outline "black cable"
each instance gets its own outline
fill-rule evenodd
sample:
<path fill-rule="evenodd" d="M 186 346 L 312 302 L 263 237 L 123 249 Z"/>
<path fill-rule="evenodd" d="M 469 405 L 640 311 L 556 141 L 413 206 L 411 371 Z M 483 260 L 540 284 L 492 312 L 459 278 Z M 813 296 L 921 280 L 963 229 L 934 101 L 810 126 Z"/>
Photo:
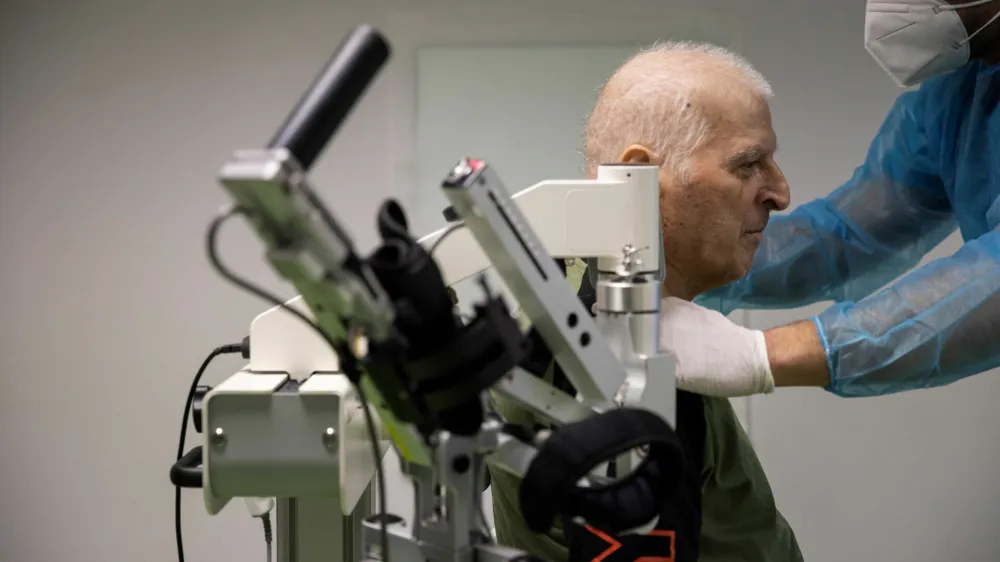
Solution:
<path fill-rule="evenodd" d="M 492 530 L 487 519 L 481 495 L 480 493 L 478 504 L 478 513 L 485 537 L 487 544 L 494 544 Z"/>
<path fill-rule="evenodd" d="M 176 460 L 180 460 L 184 453 L 188 425 L 190 413 L 197 388 L 207 368 L 214 359 L 222 355 L 241 353 L 243 345 L 238 343 L 221 346 L 215 349 L 206 357 L 196 373 L 186 399 L 183 413 Z M 175 532 L 177 548 L 178 562 L 185 562 L 182 532 L 181 497 L 181 486 L 175 486 Z"/>
<path fill-rule="evenodd" d="M 465 223 L 455 223 L 448 226 L 448 227 L 437 240 L 436 239 L 427 251 L 428 255 L 433 256 L 441 243 L 450 235 L 456 231 L 464 227 Z M 463 313 L 459 312 L 462 322 L 468 325 L 475 317 L 467 313 Z"/>
<path fill-rule="evenodd" d="M 465 227 L 465 223 L 452 223 L 448 227 L 441 235 L 430 247 L 427 251 L 432 257 L 440 245 L 446 238 L 458 230 Z M 478 504 L 478 513 L 485 537 L 490 544 L 493 543 L 491 530 L 486 517 L 482 500 L 480 496 Z M 467 323 L 475 318 L 470 315 L 462 314 L 462 320 Z"/>
<path fill-rule="evenodd" d="M 441 243 L 450 235 L 456 231 L 460 229 L 465 227 L 465 223 L 456 223 L 448 226 L 447 230 L 445 230 L 438 239 L 434 241 L 430 248 L 427 250 L 428 254 L 432 256 L 438 248 Z"/>
<path fill-rule="evenodd" d="M 217 246 L 218 234 L 225 222 L 234 216 L 242 213 L 238 208 L 229 207 L 213 218 L 207 231 L 206 242 L 208 257 L 214 269 L 225 279 L 234 285 L 274 306 L 277 306 L 296 317 L 316 332 L 332 349 L 336 350 L 337 346 L 319 326 L 299 311 L 286 305 L 282 299 L 238 276 L 222 263 L 218 255 Z M 381 463 L 382 459 L 374 424 L 367 397 L 361 385 L 357 383 L 354 387 L 361 403 L 376 465 L 376 473 L 379 501 L 379 509 L 383 514 L 387 514 L 384 474 Z M 382 560 L 388 562 L 389 558 L 387 525 L 386 518 L 382 516 L 380 539 L 383 556 Z"/>
<path fill-rule="evenodd" d="M 446 238 L 455 232 L 465 227 L 465 223 L 459 222 L 448 225 L 447 229 L 433 243 L 427 251 L 432 257 L 440 245 Z M 485 512 L 481 496 L 478 503 L 478 513 L 485 537 L 489 544 L 493 544 L 492 535 Z M 471 315 L 465 314 L 462 317 L 463 321 L 467 323 L 474 318 Z"/>
<path fill-rule="evenodd" d="M 267 550 L 266 557 L 266 562 L 272 562 L 272 536 L 273 538 L 270 514 L 268 513 L 264 513 L 261 518 L 262 520 L 266 546 Z"/>

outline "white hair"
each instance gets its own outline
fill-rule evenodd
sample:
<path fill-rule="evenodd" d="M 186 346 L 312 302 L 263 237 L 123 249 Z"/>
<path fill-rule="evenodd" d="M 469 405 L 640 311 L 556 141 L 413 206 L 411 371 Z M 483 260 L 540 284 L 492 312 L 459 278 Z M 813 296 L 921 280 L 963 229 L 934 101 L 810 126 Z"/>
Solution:
<path fill-rule="evenodd" d="M 584 154 L 588 173 L 593 175 L 598 165 L 616 161 L 628 146 L 638 144 L 647 147 L 663 160 L 663 164 L 681 177 L 685 174 L 690 156 L 706 139 L 711 129 L 711 122 L 706 114 L 704 104 L 692 103 L 699 93 L 713 91 L 738 101 L 750 102 L 769 99 L 774 94 L 770 84 L 746 59 L 722 47 L 705 43 L 683 42 L 661 42 L 644 49 L 623 64 L 601 88 L 595 107 L 588 119 L 585 133 Z"/>

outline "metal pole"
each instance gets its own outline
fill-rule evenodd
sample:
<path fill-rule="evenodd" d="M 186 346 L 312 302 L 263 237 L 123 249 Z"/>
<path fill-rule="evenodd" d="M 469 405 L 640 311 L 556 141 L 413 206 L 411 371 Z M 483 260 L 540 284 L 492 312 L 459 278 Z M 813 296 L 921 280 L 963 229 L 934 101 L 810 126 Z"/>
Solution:
<path fill-rule="evenodd" d="M 369 483 L 352 514 L 346 515 L 341 511 L 339 498 L 313 497 L 280 499 L 277 503 L 277 532 L 276 536 L 277 562 L 359 562 L 364 556 L 362 538 L 363 520 L 374 512 L 372 487 Z"/>

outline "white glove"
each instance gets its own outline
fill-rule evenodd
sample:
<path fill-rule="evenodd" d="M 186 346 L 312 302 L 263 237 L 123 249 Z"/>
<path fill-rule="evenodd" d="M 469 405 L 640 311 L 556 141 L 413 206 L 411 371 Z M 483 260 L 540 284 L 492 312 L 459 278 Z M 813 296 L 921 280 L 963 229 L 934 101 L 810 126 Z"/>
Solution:
<path fill-rule="evenodd" d="M 763 332 L 739 326 L 720 313 L 680 299 L 667 297 L 661 303 L 660 349 L 676 357 L 676 376 L 678 389 L 709 396 L 738 397 L 773 392 L 774 382 L 769 363 Z"/>

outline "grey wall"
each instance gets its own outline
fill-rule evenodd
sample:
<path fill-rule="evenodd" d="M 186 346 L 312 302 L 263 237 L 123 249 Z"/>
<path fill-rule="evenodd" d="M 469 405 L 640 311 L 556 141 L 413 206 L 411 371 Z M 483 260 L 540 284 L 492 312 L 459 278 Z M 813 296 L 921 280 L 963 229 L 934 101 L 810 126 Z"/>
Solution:
<path fill-rule="evenodd" d="M 775 122 L 783 148 L 780 155 L 797 203 L 825 193 L 849 175 L 897 91 L 862 49 L 863 3 L 690 1 L 461 1 L 383 2 L 257 1 L 37 2 L 8 0 L 0 9 L 0 360 L 4 385 L 0 393 L 0 560 L 12 562 L 79 560 L 173 561 L 172 490 L 167 480 L 184 395 L 193 370 L 210 347 L 242 337 L 261 304 L 229 288 L 210 271 L 203 254 L 202 237 L 207 218 L 225 199 L 212 178 L 232 149 L 262 143 L 345 32 L 362 19 L 385 29 L 397 56 L 313 175 L 364 249 L 374 241 L 372 213 L 382 198 L 393 193 L 407 203 L 420 195 L 414 183 L 414 48 L 424 44 L 598 44 L 651 41 L 681 20 L 700 35 L 726 29 L 720 40 L 741 49 L 776 85 Z M 752 428 L 780 504 L 797 529 L 809 560 L 996 560 L 1000 547 L 995 531 L 1000 515 L 1000 447 L 992 429 L 999 426 L 1000 381 L 991 375 L 946 389 L 876 400 L 839 401 L 818 391 L 792 391 L 754 401 Z M 204 514 L 197 495 L 188 493 L 185 512 L 188 560 L 260 560 L 260 529 L 238 504 L 213 519 Z M 262 264 L 260 247 L 243 227 L 235 227 L 223 240 L 229 263 L 289 295 Z M 208 380 L 215 383 L 240 363 L 220 361 Z M 796 316 L 754 315 L 751 322 L 762 326 Z"/>

